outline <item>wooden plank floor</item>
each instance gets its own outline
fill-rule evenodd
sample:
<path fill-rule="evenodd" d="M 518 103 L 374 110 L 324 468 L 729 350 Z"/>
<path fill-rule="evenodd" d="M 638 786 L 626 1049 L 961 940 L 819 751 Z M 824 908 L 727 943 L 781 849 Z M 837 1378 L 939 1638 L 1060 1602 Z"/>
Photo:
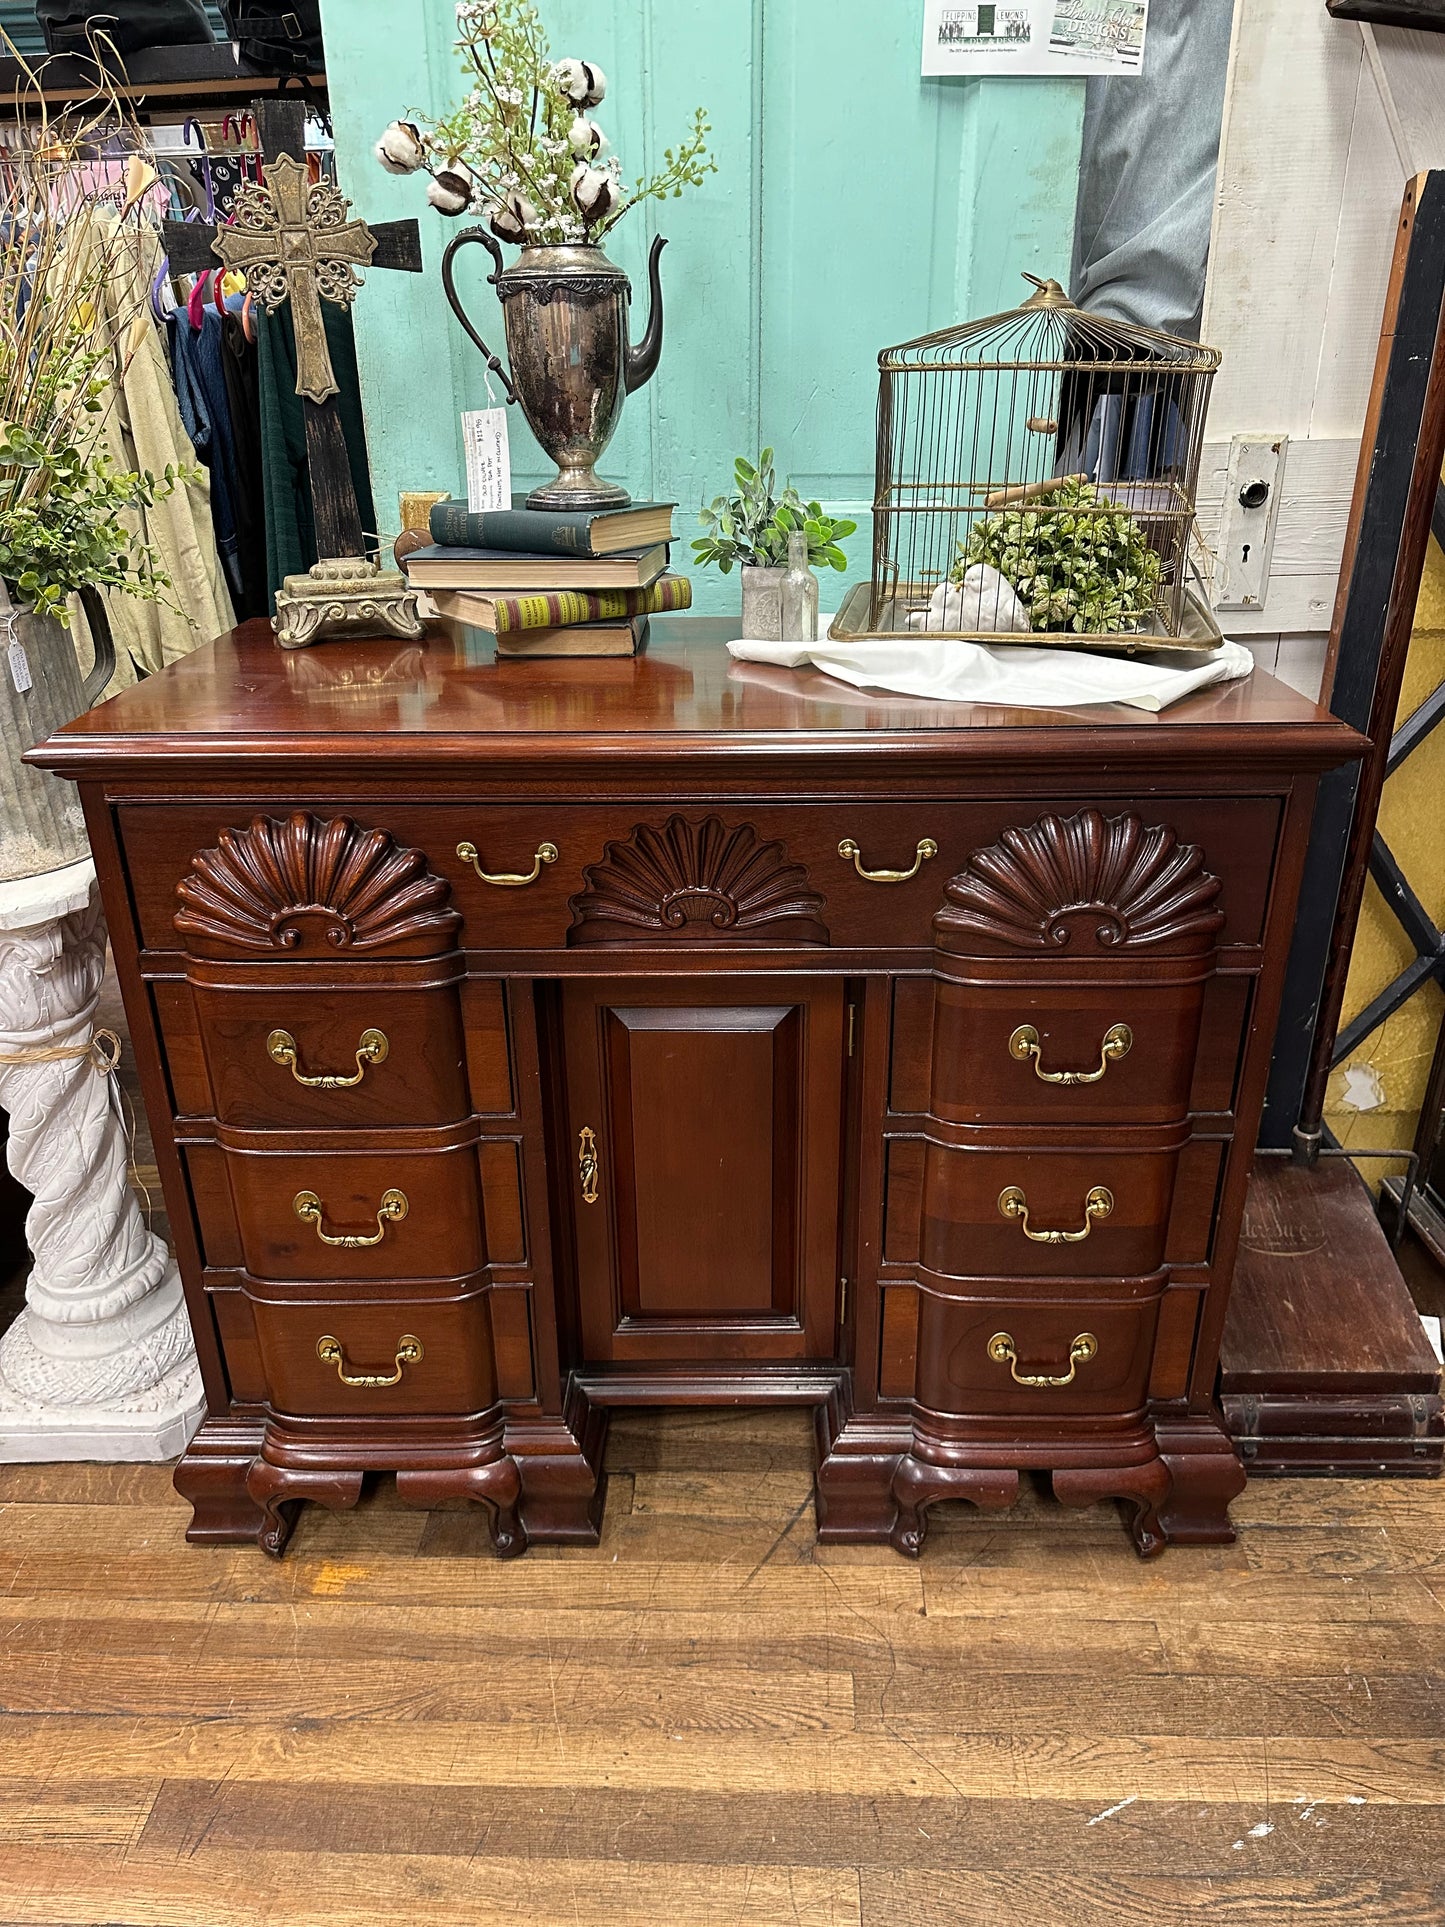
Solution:
<path fill-rule="evenodd" d="M 352 1515 L 305 1511 L 287 1558 L 184 1546 L 185 1511 L 162 1468 L 0 1468 L 0 1916 L 7 1927 L 594 1927 L 974 1927 L 1173 1927 L 1445 1922 L 1445 1488 L 1401 1483 L 1257 1482 L 1238 1505 L 1240 1543 L 1138 1563 L 1111 1508 L 1073 1514 L 1035 1493 L 1008 1516 L 945 1510 L 919 1565 L 877 1548 L 816 1548 L 809 1492 L 811 1441 L 803 1414 L 619 1414 L 610 1447 L 611 1491 L 602 1547 L 495 1562 L 475 1516 L 401 1509 L 387 1482 Z"/>

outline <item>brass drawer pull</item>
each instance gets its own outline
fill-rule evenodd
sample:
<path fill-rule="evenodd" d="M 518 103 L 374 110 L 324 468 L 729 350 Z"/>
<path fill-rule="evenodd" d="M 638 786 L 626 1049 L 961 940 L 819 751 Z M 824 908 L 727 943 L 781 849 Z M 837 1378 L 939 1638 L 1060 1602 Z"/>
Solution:
<path fill-rule="evenodd" d="M 1112 1194 L 1105 1186 L 1095 1186 L 1088 1191 L 1084 1204 L 1085 1221 L 1081 1229 L 1071 1231 L 1055 1229 L 1041 1231 L 1030 1228 L 1026 1195 L 1019 1186 L 1008 1186 L 998 1196 L 998 1211 L 1005 1219 L 1019 1220 L 1024 1234 L 1030 1241 L 1053 1246 L 1081 1243 L 1090 1236 L 1096 1220 L 1107 1218 L 1115 1207 Z"/>
<path fill-rule="evenodd" d="M 581 1192 L 584 1203 L 591 1205 L 597 1203 L 599 1192 L 598 1187 L 600 1167 L 600 1159 L 595 1135 L 592 1127 L 583 1127 L 580 1132 L 578 1160 Z"/>
<path fill-rule="evenodd" d="M 267 1053 L 274 1063 L 290 1070 L 296 1082 L 305 1088 L 331 1090 L 352 1088 L 362 1083 L 367 1067 L 373 1064 L 379 1065 L 386 1060 L 389 1050 L 388 1038 L 380 1030 L 369 1028 L 362 1032 L 355 1055 L 356 1074 L 330 1074 L 308 1075 L 299 1068 L 299 1053 L 293 1036 L 284 1029 L 273 1030 L 266 1039 Z"/>
<path fill-rule="evenodd" d="M 1010 1055 L 1023 1062 L 1032 1061 L 1035 1075 L 1046 1084 L 1069 1086 L 1089 1085 L 1099 1082 L 1105 1075 L 1110 1063 L 1127 1055 L 1132 1048 L 1133 1034 L 1128 1024 L 1117 1023 L 1110 1026 L 1103 1036 L 1098 1067 L 1088 1072 L 1046 1071 L 1042 1068 L 1038 1030 L 1033 1025 L 1022 1025 L 1014 1030 L 1008 1041 Z"/>
<path fill-rule="evenodd" d="M 395 1371 L 390 1374 L 349 1373 L 346 1368 L 345 1353 L 341 1342 L 333 1335 L 324 1335 L 318 1341 L 316 1349 L 318 1358 L 325 1364 L 335 1365 L 340 1382 L 348 1387 L 365 1389 L 391 1387 L 401 1382 L 405 1367 L 420 1362 L 425 1354 L 420 1339 L 407 1333 L 398 1339 L 395 1354 Z"/>
<path fill-rule="evenodd" d="M 352 1249 L 375 1247 L 383 1241 L 388 1223 L 401 1222 L 407 1215 L 410 1206 L 404 1193 L 396 1189 L 388 1189 L 383 1195 L 376 1215 L 377 1229 L 374 1234 L 330 1234 L 325 1230 L 323 1208 L 318 1195 L 310 1191 L 301 1191 L 293 1198 L 293 1211 L 298 1218 L 314 1227 L 319 1240 L 329 1247 Z"/>
<path fill-rule="evenodd" d="M 838 845 L 838 855 L 845 860 L 851 859 L 858 875 L 866 881 L 887 884 L 900 884 L 910 880 L 920 872 L 923 862 L 938 855 L 938 846 L 934 839 L 926 837 L 917 842 L 915 862 L 906 870 L 870 870 L 862 864 L 860 847 L 854 839 L 846 838 Z"/>
<path fill-rule="evenodd" d="M 1013 1381 L 1026 1388 L 1053 1389 L 1065 1387 L 1074 1382 L 1079 1364 L 1088 1362 L 1096 1356 L 1099 1348 L 1098 1339 L 1090 1332 L 1079 1333 L 1072 1341 L 1069 1352 L 1070 1370 L 1064 1375 L 1026 1374 L 1019 1372 L 1015 1341 L 1008 1332 L 999 1332 L 988 1341 L 987 1354 L 995 1363 L 1008 1363 Z"/>
<path fill-rule="evenodd" d="M 558 860 L 559 852 L 556 845 L 549 841 L 541 843 L 536 852 L 532 870 L 527 874 L 488 873 L 482 868 L 477 847 L 470 840 L 457 844 L 457 856 L 471 866 L 482 882 L 496 887 L 520 888 L 534 883 L 540 876 L 544 865 L 550 865 Z"/>

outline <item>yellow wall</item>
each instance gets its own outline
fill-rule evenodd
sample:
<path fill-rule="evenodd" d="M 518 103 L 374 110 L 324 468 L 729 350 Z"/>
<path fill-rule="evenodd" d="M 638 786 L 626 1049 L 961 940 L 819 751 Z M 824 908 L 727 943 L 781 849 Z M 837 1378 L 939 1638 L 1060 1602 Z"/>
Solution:
<path fill-rule="evenodd" d="M 1445 1003 L 1438 985 L 1426 984 L 1331 1075 L 1326 1104 L 1327 1122 L 1344 1147 L 1410 1147 Z M 1409 882 L 1436 925 L 1445 928 L 1445 728 L 1443 723 L 1386 782 L 1378 827 Z M 1373 881 L 1369 879 L 1350 967 L 1342 1019 L 1345 1025 L 1413 961 L 1414 951 Z M 1404 721 L 1445 677 L 1445 553 L 1430 541 L 1396 724 Z M 1382 1085 L 1383 1104 L 1364 1112 L 1341 1103 L 1350 1066 L 1372 1066 Z M 1360 1167 L 1373 1186 L 1394 1167 L 1372 1159 Z"/>

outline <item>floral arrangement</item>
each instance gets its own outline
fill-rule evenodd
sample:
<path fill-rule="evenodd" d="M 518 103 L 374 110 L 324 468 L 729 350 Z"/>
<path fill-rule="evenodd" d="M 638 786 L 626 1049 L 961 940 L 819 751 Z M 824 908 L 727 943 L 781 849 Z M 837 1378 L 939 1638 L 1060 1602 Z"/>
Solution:
<path fill-rule="evenodd" d="M 67 597 L 84 587 L 113 588 L 153 601 L 165 598 L 172 586 L 157 557 L 126 521 L 130 512 L 152 505 L 201 472 L 168 467 L 163 476 L 122 468 L 104 451 L 101 435 L 119 389 L 115 376 L 144 317 L 150 273 L 131 272 L 141 230 L 118 219 L 104 187 L 81 165 L 120 121 L 140 153 L 141 136 L 101 67 L 86 117 L 59 125 L 50 120 L 37 78 L 1 32 L 0 43 L 26 75 L 7 168 L 0 180 L 0 576 L 14 601 L 68 622 Z M 114 288 L 130 285 L 140 289 L 135 305 L 114 302 Z"/>
<path fill-rule="evenodd" d="M 685 186 L 697 186 L 716 165 L 706 154 L 709 123 L 702 107 L 696 110 L 691 130 L 678 148 L 666 150 L 664 170 L 629 185 L 602 129 L 590 114 L 606 98 L 607 78 L 595 63 L 571 57 L 553 61 L 536 7 L 527 0 L 464 0 L 457 6 L 458 50 L 470 88 L 458 108 L 446 118 L 392 122 L 375 147 L 384 168 L 396 174 L 429 173 L 428 202 L 448 217 L 471 211 L 485 217 L 497 238 L 520 245 L 562 245 L 595 242 L 638 202 L 681 195 Z"/>
<path fill-rule="evenodd" d="M 986 517 L 972 529 L 953 566 L 950 580 L 960 585 L 969 567 L 982 562 L 998 571 L 1019 596 L 1034 631 L 1130 632 L 1139 628 L 1157 609 L 1163 566 L 1134 517 L 1084 479 L 1072 477 L 1018 505 Z"/>
<path fill-rule="evenodd" d="M 828 518 L 818 501 L 804 502 L 790 481 L 779 494 L 776 483 L 773 448 L 764 448 L 755 464 L 740 457 L 735 460 L 736 494 L 717 498 L 699 509 L 699 521 L 707 533 L 691 544 L 699 566 L 715 565 L 726 575 L 735 564 L 745 567 L 779 567 L 787 562 L 789 535 L 800 531 L 807 538 L 809 564 L 846 571 L 848 558 L 838 543 L 858 527 L 852 520 Z"/>

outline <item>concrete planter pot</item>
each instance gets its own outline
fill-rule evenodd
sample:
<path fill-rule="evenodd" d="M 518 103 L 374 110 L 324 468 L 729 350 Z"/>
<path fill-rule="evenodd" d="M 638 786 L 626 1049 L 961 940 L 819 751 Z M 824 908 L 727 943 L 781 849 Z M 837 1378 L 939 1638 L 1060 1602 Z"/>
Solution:
<path fill-rule="evenodd" d="M 12 606 L 0 587 L 0 881 L 13 881 L 61 869 L 87 856 L 88 844 L 78 794 L 74 784 L 23 763 L 23 754 L 88 708 L 110 680 L 116 658 L 108 626 L 87 601 L 87 612 L 95 639 L 96 663 L 88 679 L 82 680 L 71 634 L 55 617 Z"/>

